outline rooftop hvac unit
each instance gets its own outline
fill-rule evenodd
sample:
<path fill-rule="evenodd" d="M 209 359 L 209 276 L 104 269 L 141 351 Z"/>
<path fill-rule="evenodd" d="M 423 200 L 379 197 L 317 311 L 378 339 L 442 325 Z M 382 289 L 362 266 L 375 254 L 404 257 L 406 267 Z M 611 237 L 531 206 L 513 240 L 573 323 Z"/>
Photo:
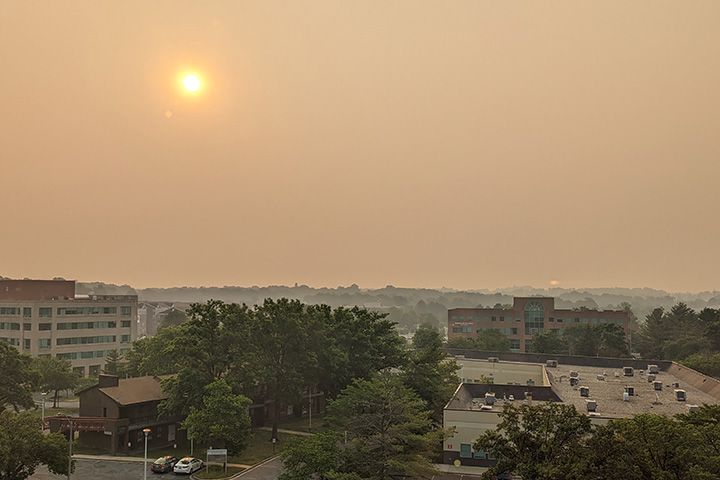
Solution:
<path fill-rule="evenodd" d="M 625 386 L 625 392 L 630 396 L 634 396 L 635 392 L 634 386 Z"/>
<path fill-rule="evenodd" d="M 488 362 L 494 363 L 498 363 L 499 362 L 499 358 L 497 357 L 488 357 Z"/>
<path fill-rule="evenodd" d="M 679 401 L 683 402 L 687 400 L 686 391 L 681 389 L 676 389 L 674 390 L 675 396 L 677 401 Z"/>
<path fill-rule="evenodd" d="M 492 410 L 492 405 L 481 405 L 480 408 L 481 411 L 487 411 Z"/>
<path fill-rule="evenodd" d="M 558 360 L 547 360 L 546 363 L 546 367 L 556 368 L 558 365 Z"/>
<path fill-rule="evenodd" d="M 487 392 L 489 393 L 485 393 L 485 398 L 484 396 L 485 404 L 488 405 L 494 405 L 496 401 L 496 397 L 494 393 Z"/>
<path fill-rule="evenodd" d="M 672 382 L 672 387 L 677 389 L 680 386 L 678 382 L 674 382 L 673 384 Z"/>
<path fill-rule="evenodd" d="M 571 378 L 575 378 L 579 377 L 579 372 L 575 371 L 571 371 L 569 375 Z"/>
<path fill-rule="evenodd" d="M 594 400 L 587 399 L 586 402 L 587 411 L 590 412 L 596 412 L 597 410 L 597 402 Z"/>
<path fill-rule="evenodd" d="M 579 382 L 579 379 L 575 377 L 572 377 L 568 380 L 570 380 L 570 385 L 573 387 L 578 386 Z"/>
<path fill-rule="evenodd" d="M 655 380 L 654 382 L 653 380 L 653 387 L 655 391 L 660 391 L 663 389 L 663 385 L 662 381 Z"/>
<path fill-rule="evenodd" d="M 605 379 L 605 375 L 603 374 L 598 374 L 596 377 L 597 380 L 600 381 L 604 381 Z"/>
<path fill-rule="evenodd" d="M 659 373 L 659 369 L 658 365 L 648 365 L 647 369 L 649 374 L 657 374 Z"/>
<path fill-rule="evenodd" d="M 634 376 L 634 368 L 632 367 L 623 367 L 623 375 L 626 376 Z"/>
<path fill-rule="evenodd" d="M 581 386 L 579 389 L 581 398 L 582 397 L 589 397 L 589 387 L 585 386 Z"/>
<path fill-rule="evenodd" d="M 530 386 L 534 386 L 535 385 L 535 381 L 532 379 L 528 379 L 526 383 L 526 385 Z"/>
<path fill-rule="evenodd" d="M 689 413 L 695 412 L 699 410 L 700 407 L 698 405 L 694 404 L 687 404 L 686 406 Z"/>
<path fill-rule="evenodd" d="M 627 401 L 626 402 L 630 400 L 630 396 L 628 392 L 626 391 L 624 392 L 623 393 L 623 401 Z"/>
<path fill-rule="evenodd" d="M 651 383 L 656 380 L 656 375 L 654 374 L 649 374 L 647 377 L 647 381 L 650 383 Z"/>

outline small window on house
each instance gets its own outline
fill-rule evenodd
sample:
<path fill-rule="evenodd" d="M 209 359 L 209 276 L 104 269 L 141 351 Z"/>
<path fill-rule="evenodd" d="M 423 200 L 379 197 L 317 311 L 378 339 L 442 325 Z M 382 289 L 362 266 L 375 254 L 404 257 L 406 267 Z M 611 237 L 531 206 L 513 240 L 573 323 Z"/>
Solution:
<path fill-rule="evenodd" d="M 107 417 L 107 408 L 105 407 L 103 407 L 103 417 Z"/>

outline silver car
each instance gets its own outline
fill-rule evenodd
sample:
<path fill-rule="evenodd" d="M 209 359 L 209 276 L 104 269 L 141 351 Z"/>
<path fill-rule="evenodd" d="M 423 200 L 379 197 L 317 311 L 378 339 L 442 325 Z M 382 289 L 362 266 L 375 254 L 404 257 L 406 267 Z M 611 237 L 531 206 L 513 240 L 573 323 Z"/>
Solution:
<path fill-rule="evenodd" d="M 176 463 L 173 469 L 175 474 L 191 474 L 203 468 L 203 461 L 199 459 L 191 457 L 184 457 Z"/>

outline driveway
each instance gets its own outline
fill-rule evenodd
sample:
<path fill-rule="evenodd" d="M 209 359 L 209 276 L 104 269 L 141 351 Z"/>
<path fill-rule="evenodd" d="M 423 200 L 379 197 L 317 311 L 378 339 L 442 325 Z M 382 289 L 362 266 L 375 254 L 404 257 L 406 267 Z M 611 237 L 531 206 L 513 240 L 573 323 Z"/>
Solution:
<path fill-rule="evenodd" d="M 279 457 L 274 458 L 246 471 L 239 474 L 232 478 L 235 480 L 277 480 L 281 472 L 282 464 Z"/>
<path fill-rule="evenodd" d="M 143 478 L 143 463 L 135 461 L 101 460 L 74 459 L 75 465 L 75 469 L 71 476 L 71 480 L 137 480 Z M 39 467 L 34 475 L 29 478 L 33 480 L 63 480 L 68 477 L 50 474 L 45 467 Z M 163 476 L 169 480 L 175 476 L 171 474 Z M 150 478 L 150 471 L 147 476 Z"/>

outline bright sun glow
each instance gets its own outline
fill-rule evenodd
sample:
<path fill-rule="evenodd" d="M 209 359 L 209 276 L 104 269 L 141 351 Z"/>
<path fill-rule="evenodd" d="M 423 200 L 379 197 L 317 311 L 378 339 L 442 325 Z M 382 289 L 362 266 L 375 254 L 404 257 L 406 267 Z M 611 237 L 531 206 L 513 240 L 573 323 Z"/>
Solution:
<path fill-rule="evenodd" d="M 192 73 L 182 76 L 182 83 L 183 89 L 187 92 L 191 94 L 196 94 L 201 90 L 202 86 L 202 82 L 200 78 L 197 74 Z"/>

